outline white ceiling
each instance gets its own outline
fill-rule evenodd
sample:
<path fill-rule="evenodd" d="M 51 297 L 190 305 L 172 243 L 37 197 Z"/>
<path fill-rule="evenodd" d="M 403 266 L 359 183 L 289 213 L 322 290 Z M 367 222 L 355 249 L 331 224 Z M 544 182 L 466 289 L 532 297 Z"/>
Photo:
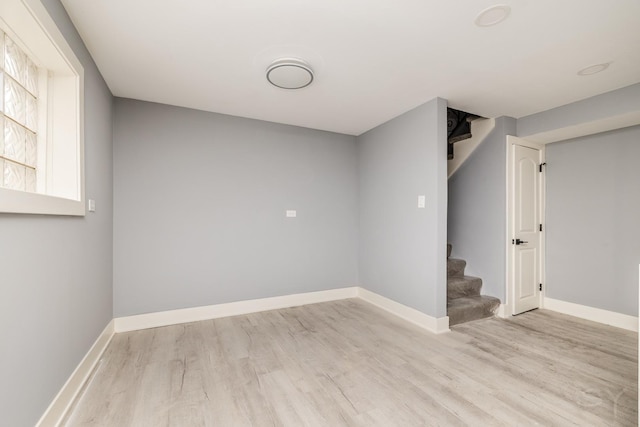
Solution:
<path fill-rule="evenodd" d="M 488 117 L 509 116 L 517 118 L 640 82 L 640 0 L 505 0 L 512 9 L 509 19 L 493 27 L 475 27 L 475 15 L 495 2 L 479 0 L 62 0 L 114 95 L 354 135 L 358 135 L 433 98 L 444 97 L 452 107 Z M 294 92 L 269 86 L 264 73 L 271 61 L 283 57 L 299 57 L 310 63 L 317 77 L 311 86 Z M 612 61 L 610 68 L 603 73 L 581 77 L 576 72 L 589 65 Z"/>

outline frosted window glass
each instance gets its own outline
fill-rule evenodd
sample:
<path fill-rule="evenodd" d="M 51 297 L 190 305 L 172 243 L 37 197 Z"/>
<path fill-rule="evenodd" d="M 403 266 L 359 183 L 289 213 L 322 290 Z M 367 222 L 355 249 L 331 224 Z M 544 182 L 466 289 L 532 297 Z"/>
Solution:
<path fill-rule="evenodd" d="M 38 96 L 38 70 L 35 64 L 27 56 L 26 80 L 25 86 L 28 91 L 36 97 Z"/>
<path fill-rule="evenodd" d="M 5 55 L 4 68 L 7 73 L 22 84 L 26 84 L 26 79 L 27 57 L 22 51 L 10 38 L 5 36 Z"/>
<path fill-rule="evenodd" d="M 29 166 L 36 167 L 37 159 L 37 138 L 35 134 L 26 130 L 26 135 L 25 158 L 25 163 Z"/>
<path fill-rule="evenodd" d="M 36 167 L 38 159 L 38 141 L 36 133 L 38 122 L 38 103 L 37 98 L 39 82 L 38 69 L 34 62 L 5 34 L 0 30 L 0 187 L 24 191 L 36 192 L 37 174 Z"/>
<path fill-rule="evenodd" d="M 36 173 L 35 169 L 29 168 L 27 166 L 26 170 L 25 183 L 25 190 L 29 192 L 36 192 Z"/>
<path fill-rule="evenodd" d="M 0 156 L 4 156 L 4 144 L 5 134 L 4 123 L 5 119 L 4 119 L 3 115 L 0 114 Z M 1 168 L 0 171 L 2 170 Z"/>
<path fill-rule="evenodd" d="M 4 53 L 5 47 L 4 49 L 5 41 L 5 36 L 4 32 L 0 30 L 0 69 L 4 69 Z"/>
<path fill-rule="evenodd" d="M 1 70 L 0 73 L 0 113 L 1 115 L 4 111 L 4 74 Z"/>
<path fill-rule="evenodd" d="M 25 134 L 25 129 L 11 120 L 4 119 L 4 157 L 23 163 L 25 162 L 26 149 L 25 142 L 26 135 Z"/>
<path fill-rule="evenodd" d="M 26 92 L 25 116 L 25 124 L 27 128 L 33 131 L 37 131 L 37 115 L 38 111 L 37 106 L 37 100 L 30 94 Z"/>
<path fill-rule="evenodd" d="M 10 78 L 7 78 L 5 82 L 5 92 L 4 90 L 5 97 L 4 101 L 5 105 L 5 115 L 9 116 L 21 124 L 26 125 L 26 92 L 17 82 Z"/>
<path fill-rule="evenodd" d="M 5 160 L 4 163 L 4 187 L 11 189 L 24 191 L 26 187 L 25 184 L 25 174 L 26 176 L 25 166 L 20 165 L 11 161 Z"/>

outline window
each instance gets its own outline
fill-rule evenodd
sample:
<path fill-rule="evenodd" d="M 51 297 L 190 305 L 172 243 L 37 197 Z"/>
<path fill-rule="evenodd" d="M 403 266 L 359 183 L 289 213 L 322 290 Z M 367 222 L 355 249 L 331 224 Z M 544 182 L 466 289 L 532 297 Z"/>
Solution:
<path fill-rule="evenodd" d="M 0 5 L 0 212 L 70 215 L 84 215 L 83 90 L 83 69 L 80 63 L 39 0 L 1 0 Z"/>
<path fill-rule="evenodd" d="M 38 106 L 39 72 L 35 64 L 9 36 L 0 31 L 0 90 L 0 135 L 0 186 L 10 189 L 23 191 L 36 192 L 37 188 L 37 173 L 44 168 L 38 166 L 38 146 L 37 142 L 38 128 Z"/>

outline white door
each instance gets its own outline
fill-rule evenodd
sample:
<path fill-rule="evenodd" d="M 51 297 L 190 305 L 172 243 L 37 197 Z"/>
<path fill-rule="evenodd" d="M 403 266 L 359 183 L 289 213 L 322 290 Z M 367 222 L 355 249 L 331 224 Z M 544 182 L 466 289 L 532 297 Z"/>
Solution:
<path fill-rule="evenodd" d="M 513 137 L 509 137 L 510 171 L 509 175 L 510 185 L 509 197 L 510 235 L 510 272 L 512 314 L 517 314 L 540 307 L 540 303 L 542 267 L 542 215 L 543 168 L 544 153 L 543 146 Z"/>

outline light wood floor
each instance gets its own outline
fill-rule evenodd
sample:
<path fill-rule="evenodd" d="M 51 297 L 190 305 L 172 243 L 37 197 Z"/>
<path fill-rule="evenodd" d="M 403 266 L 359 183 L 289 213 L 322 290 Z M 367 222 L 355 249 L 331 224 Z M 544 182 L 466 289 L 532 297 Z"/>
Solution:
<path fill-rule="evenodd" d="M 482 426 L 577 425 L 582 426 L 637 425 L 637 334 L 539 309 L 507 320 L 487 319 L 454 327 L 451 333 L 433 336 L 360 300 L 345 300 L 121 334 L 115 336 L 87 387 L 67 419 L 65 426 L 296 426 Z"/>

